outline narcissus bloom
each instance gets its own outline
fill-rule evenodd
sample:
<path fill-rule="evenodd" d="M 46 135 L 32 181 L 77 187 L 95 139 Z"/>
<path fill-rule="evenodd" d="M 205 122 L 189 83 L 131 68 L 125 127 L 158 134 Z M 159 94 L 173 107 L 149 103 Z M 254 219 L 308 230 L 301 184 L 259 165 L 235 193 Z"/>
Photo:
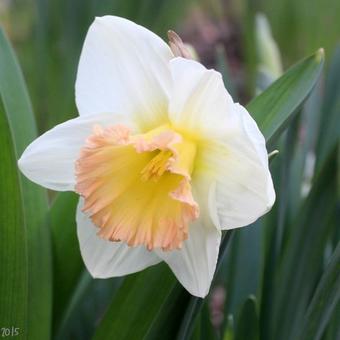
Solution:
<path fill-rule="evenodd" d="M 221 238 L 221 230 L 241 227 L 250 224 L 270 209 L 275 199 L 264 137 L 245 108 L 234 102 L 224 87 L 221 75 L 213 70 L 208 70 L 198 62 L 180 57 L 175 57 L 168 45 L 160 38 L 143 27 L 120 17 L 105 16 L 95 20 L 89 30 L 81 54 L 76 83 L 76 102 L 80 116 L 55 127 L 29 145 L 19 161 L 20 169 L 29 179 L 49 189 L 62 191 L 73 190 L 80 195 L 76 219 L 81 253 L 89 272 L 95 277 L 103 278 L 124 275 L 138 271 L 162 261 L 168 264 L 178 279 L 191 294 L 202 297 L 208 293 L 215 269 Z"/>

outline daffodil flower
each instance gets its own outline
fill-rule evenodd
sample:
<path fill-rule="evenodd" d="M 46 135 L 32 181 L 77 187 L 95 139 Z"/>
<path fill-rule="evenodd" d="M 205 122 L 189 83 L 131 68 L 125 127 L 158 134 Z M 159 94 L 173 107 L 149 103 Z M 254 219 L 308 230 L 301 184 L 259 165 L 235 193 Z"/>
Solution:
<path fill-rule="evenodd" d="M 95 19 L 87 34 L 80 59 L 75 88 L 79 117 L 58 125 L 35 140 L 27 147 L 19 161 L 20 170 L 31 180 L 49 189 L 61 191 L 76 191 L 80 196 L 76 219 L 81 253 L 87 268 L 93 277 L 102 278 L 125 275 L 165 261 L 182 284 L 191 294 L 201 297 L 207 296 L 217 262 L 222 230 L 245 226 L 253 222 L 270 209 L 276 199 L 268 164 L 268 158 L 264 137 L 245 108 L 234 102 L 224 86 L 220 73 L 207 69 L 198 62 L 175 56 L 167 44 L 152 32 L 128 20 L 110 15 Z"/>

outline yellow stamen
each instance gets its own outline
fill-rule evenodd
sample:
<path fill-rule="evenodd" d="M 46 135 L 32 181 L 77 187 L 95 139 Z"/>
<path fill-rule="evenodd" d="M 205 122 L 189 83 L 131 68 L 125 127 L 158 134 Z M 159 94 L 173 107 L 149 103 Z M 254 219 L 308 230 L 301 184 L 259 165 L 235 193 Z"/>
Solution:
<path fill-rule="evenodd" d="M 141 172 L 142 177 L 141 177 L 143 181 L 152 180 L 156 182 L 157 182 L 164 173 L 167 169 L 168 171 L 169 160 L 172 155 L 172 152 L 168 150 L 164 150 L 162 151 L 161 151 L 145 166 Z"/>

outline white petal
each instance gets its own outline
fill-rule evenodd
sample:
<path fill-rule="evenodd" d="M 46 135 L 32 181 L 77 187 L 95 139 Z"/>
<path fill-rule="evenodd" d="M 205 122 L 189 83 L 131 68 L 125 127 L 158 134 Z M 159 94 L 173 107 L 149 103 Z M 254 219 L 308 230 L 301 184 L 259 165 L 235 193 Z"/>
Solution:
<path fill-rule="evenodd" d="M 124 124 L 134 129 L 132 123 L 127 121 L 126 117 L 110 114 L 101 114 L 99 115 L 83 116 L 68 121 L 59 125 L 48 131 L 34 141 L 26 148 L 18 162 L 19 167 L 23 174 L 32 181 L 49 189 L 61 191 L 74 190 L 75 182 L 75 162 L 79 156 L 80 149 L 85 143 L 86 138 L 93 133 L 93 128 L 97 123 L 103 127 L 119 123 Z"/>
<path fill-rule="evenodd" d="M 174 86 L 170 97 L 169 110 L 170 121 L 180 130 L 185 130 L 191 133 L 200 135 L 206 137 L 223 135 L 225 126 L 228 122 L 228 113 L 232 107 L 233 102 L 231 97 L 225 88 L 222 79 L 221 74 L 213 70 L 208 70 L 198 62 L 181 58 L 176 58 L 170 61 L 170 67 L 173 79 Z"/>
<path fill-rule="evenodd" d="M 147 250 L 144 246 L 132 247 L 128 247 L 125 243 L 119 242 L 112 242 L 100 238 L 97 234 L 97 228 L 85 214 L 81 210 L 84 201 L 80 198 L 77 210 L 77 231 L 82 257 L 88 270 L 94 278 L 104 278 L 122 276 L 142 270 L 147 267 L 161 262 L 161 259 L 154 253 Z"/>
<path fill-rule="evenodd" d="M 248 225 L 256 220 L 270 209 L 274 203 L 275 199 L 275 193 L 271 176 L 268 167 L 268 157 L 264 138 L 254 121 L 246 110 L 240 104 L 235 104 L 232 113 L 232 128 L 225 131 L 225 138 L 215 141 L 205 148 L 200 162 L 210 169 L 209 174 L 214 173 L 210 181 L 216 181 L 216 190 L 215 199 L 211 200 L 210 206 L 212 215 L 218 215 L 218 223 L 222 229 L 230 229 Z M 203 172 L 199 172 L 200 176 L 205 176 Z"/>
<path fill-rule="evenodd" d="M 199 220 L 191 225 L 188 239 L 183 244 L 182 249 L 170 251 L 170 252 L 158 250 L 157 253 L 169 266 L 179 281 L 193 296 L 204 297 L 208 294 L 215 270 L 218 256 L 221 237 L 221 231 L 216 229 L 213 225 L 203 225 L 200 220 Z"/>
<path fill-rule="evenodd" d="M 97 17 L 87 33 L 80 59 L 76 83 L 76 101 L 80 115 L 85 115 L 106 112 L 116 112 L 137 117 L 142 128 L 147 130 L 164 123 L 167 119 L 168 94 L 171 84 L 171 78 L 168 63 L 173 55 L 168 45 L 159 37 L 145 28 L 125 19 L 113 16 Z"/>
<path fill-rule="evenodd" d="M 177 58 L 169 62 L 175 86 L 170 97 L 169 112 L 171 121 L 179 131 L 188 132 L 201 139 L 200 144 L 200 150 L 192 177 L 194 185 L 215 186 L 215 193 L 209 202 L 210 215 L 214 222 L 219 228 L 228 229 L 244 226 L 253 222 L 270 209 L 275 200 L 275 194 L 271 177 L 268 167 L 268 158 L 264 138 L 254 121 L 242 106 L 234 103 L 224 86 L 221 75 L 215 71 L 206 69 L 200 64 L 195 61 Z"/>

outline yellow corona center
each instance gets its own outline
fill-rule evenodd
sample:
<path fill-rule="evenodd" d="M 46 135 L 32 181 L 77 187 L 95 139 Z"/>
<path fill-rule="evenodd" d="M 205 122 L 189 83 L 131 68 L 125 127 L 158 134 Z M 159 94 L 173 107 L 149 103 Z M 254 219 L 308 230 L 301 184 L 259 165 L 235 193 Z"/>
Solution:
<path fill-rule="evenodd" d="M 180 248 L 183 242 L 188 236 L 189 223 L 198 218 L 199 208 L 192 195 L 190 182 L 196 154 L 196 144 L 185 139 L 166 125 L 141 135 L 131 135 L 130 130 L 122 125 L 107 128 L 95 127 L 93 133 L 88 139 L 82 150 L 76 165 L 77 184 L 76 191 L 83 196 L 85 201 L 83 211 L 88 214 L 92 221 L 99 228 L 98 235 L 112 241 L 122 241 L 131 246 L 144 245 L 150 250 L 157 248 L 168 250 Z"/>

